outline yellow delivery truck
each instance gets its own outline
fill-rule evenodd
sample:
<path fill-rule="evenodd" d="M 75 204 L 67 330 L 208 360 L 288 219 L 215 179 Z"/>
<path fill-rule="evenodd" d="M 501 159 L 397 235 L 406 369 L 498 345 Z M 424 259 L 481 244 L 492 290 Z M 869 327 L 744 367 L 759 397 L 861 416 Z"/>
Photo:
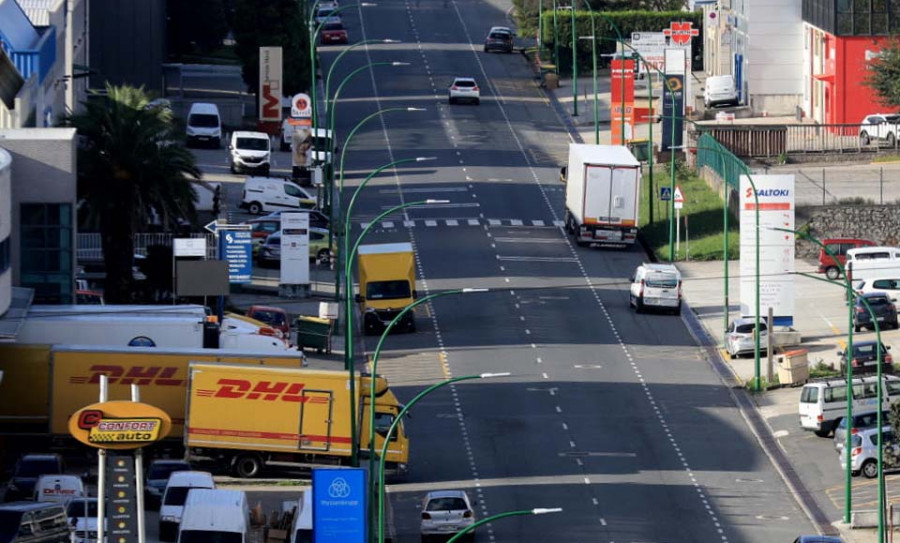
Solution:
<path fill-rule="evenodd" d="M 171 436 L 180 440 L 183 430 L 189 361 L 274 366 L 300 368 L 304 360 L 302 353 L 284 354 L 257 354 L 214 349 L 166 349 L 143 347 L 122 347 L 0 344 L 0 369 L 4 376 L 0 386 L 0 433 L 63 436 L 68 436 L 68 421 L 71 414 L 85 406 L 98 401 L 100 375 L 107 375 L 109 400 L 129 400 L 131 383 L 139 385 L 142 401 L 163 409 L 172 418 Z"/>
<path fill-rule="evenodd" d="M 351 456 L 351 432 L 349 378 L 348 372 L 275 367 L 192 363 L 189 371 L 188 407 L 184 438 L 189 460 L 200 463 L 213 462 L 220 467 L 228 467 L 237 477 L 255 477 L 267 465 L 295 464 L 304 466 L 349 463 Z M 383 377 L 376 377 L 375 431 L 375 448 L 380 451 L 386 434 L 402 407 Z M 360 423 L 358 445 L 363 458 L 369 446 L 369 398 L 370 376 L 356 374 L 356 391 L 361 397 L 354 398 Z M 386 469 L 398 474 L 405 473 L 408 461 L 409 441 L 401 422 L 392 437 L 386 458 Z"/>
<path fill-rule="evenodd" d="M 394 319 L 398 313 L 412 303 L 416 297 L 415 257 L 411 243 L 361 245 L 358 250 L 358 267 L 359 293 L 356 298 L 364 319 L 364 327 L 366 334 L 380 331 Z M 413 312 L 409 311 L 398 325 L 410 332 L 415 332 L 415 322 Z"/>

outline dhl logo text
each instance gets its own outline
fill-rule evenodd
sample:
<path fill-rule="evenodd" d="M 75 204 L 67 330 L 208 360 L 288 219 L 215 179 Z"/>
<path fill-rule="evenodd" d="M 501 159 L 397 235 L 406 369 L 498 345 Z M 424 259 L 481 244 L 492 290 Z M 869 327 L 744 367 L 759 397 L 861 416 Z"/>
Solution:
<path fill-rule="evenodd" d="M 135 384 L 141 386 L 184 386 L 186 381 L 174 378 L 179 371 L 179 367 L 147 366 L 132 366 L 128 367 L 117 365 L 92 365 L 89 370 L 90 376 L 71 376 L 68 381 L 73 384 L 99 384 L 101 375 L 107 375 L 109 385 L 128 385 Z"/>
<path fill-rule="evenodd" d="M 272 402 L 279 400 L 285 402 L 308 403 L 328 403 L 328 399 L 323 396 L 312 397 L 304 394 L 305 383 L 293 383 L 274 381 L 261 381 L 254 383 L 248 380 L 220 378 L 217 383 L 218 389 L 196 389 L 196 395 L 200 397 L 209 397 L 231 399 L 259 400 Z"/>

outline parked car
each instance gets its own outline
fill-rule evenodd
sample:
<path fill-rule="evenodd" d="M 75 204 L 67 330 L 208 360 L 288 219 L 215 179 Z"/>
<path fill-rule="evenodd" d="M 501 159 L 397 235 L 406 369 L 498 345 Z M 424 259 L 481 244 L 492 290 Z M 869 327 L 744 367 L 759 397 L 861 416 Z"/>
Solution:
<path fill-rule="evenodd" d="M 868 292 L 855 295 L 853 318 L 854 331 L 860 332 L 863 327 L 874 331 L 876 321 L 881 330 L 898 328 L 897 310 L 889 295 L 883 292 Z M 873 313 L 875 318 L 873 322 Z"/>
<path fill-rule="evenodd" d="M 873 140 L 877 143 L 884 141 L 891 147 L 895 146 L 898 134 L 898 125 L 900 125 L 900 114 L 892 113 L 877 113 L 866 116 L 861 123 L 859 131 L 860 144 L 867 147 Z"/>
<path fill-rule="evenodd" d="M 855 434 L 862 430 L 873 428 L 877 426 L 877 416 L 878 412 L 873 410 L 860 413 L 853 412 L 853 420 L 852 433 Z M 847 417 L 842 417 L 834 430 L 834 445 L 836 450 L 840 451 L 846 443 Z M 882 410 L 882 424 L 885 425 L 888 420 L 889 414 L 889 410 Z"/>
<path fill-rule="evenodd" d="M 269 136 L 263 132 L 241 131 L 236 131 L 232 133 L 229 145 L 229 168 L 232 173 L 259 173 L 265 176 L 269 175 L 271 159 L 271 144 Z"/>
<path fill-rule="evenodd" d="M 484 52 L 497 51 L 508 53 L 512 53 L 514 46 L 514 34 L 508 27 L 492 27 L 489 31 L 485 39 L 484 46 Z"/>
<path fill-rule="evenodd" d="M 272 306 L 258 305 L 252 305 L 247 312 L 247 316 L 257 320 L 273 328 L 282 332 L 282 337 L 289 337 L 290 333 L 290 320 L 286 311 L 282 308 Z"/>
<path fill-rule="evenodd" d="M 320 41 L 321 45 L 334 44 L 347 44 L 349 40 L 348 31 L 344 28 L 342 23 L 327 23 L 321 28 Z"/>
<path fill-rule="evenodd" d="M 654 309 L 669 310 L 676 314 L 680 314 L 682 302 L 682 281 L 680 273 L 674 265 L 668 264 L 655 264 L 643 263 L 637 267 L 631 278 L 629 304 L 638 312 Z"/>
<path fill-rule="evenodd" d="M 880 292 L 888 295 L 892 302 L 897 302 L 898 296 L 900 296 L 900 275 L 893 277 L 881 277 L 857 280 L 853 282 L 853 288 L 857 295 L 873 292 Z"/>
<path fill-rule="evenodd" d="M 882 363 L 882 373 L 893 373 L 893 364 L 892 357 L 888 352 L 890 347 L 873 340 L 868 341 L 854 341 L 852 354 L 849 358 L 854 374 L 861 373 L 873 373 L 877 372 L 877 357 L 878 353 L 877 349 L 880 344 Z M 848 355 L 847 350 L 838 352 L 841 372 L 845 375 Z"/>
<path fill-rule="evenodd" d="M 66 516 L 66 508 L 59 504 L 19 501 L 0 505 L 0 541 L 7 543 L 70 543 L 71 529 Z"/>
<path fill-rule="evenodd" d="M 875 478 L 878 474 L 878 466 L 877 462 L 878 452 L 877 444 L 878 434 L 878 428 L 870 428 L 859 432 L 851 437 L 851 444 L 850 459 L 851 473 L 855 476 L 861 474 L 868 478 Z M 892 430 L 890 425 L 884 425 L 882 429 L 882 440 L 883 444 L 892 448 L 895 454 L 900 453 L 900 445 Z M 846 469 L 847 458 L 846 449 L 841 449 L 839 456 L 839 462 L 842 470 Z M 900 465 L 895 465 L 885 462 L 884 469 L 897 469 Z M 893 455 L 882 456 L 887 460 Z"/>
<path fill-rule="evenodd" d="M 751 318 L 737 318 L 731 322 L 726 332 L 725 339 L 726 350 L 730 358 L 737 358 L 743 354 L 755 353 L 755 340 L 754 336 L 755 324 L 755 319 Z M 759 341 L 761 353 L 767 353 L 767 324 L 761 319 L 760 326 Z"/>
<path fill-rule="evenodd" d="M 837 259 L 841 266 L 845 264 L 847 256 L 847 251 L 857 248 L 877 245 L 874 241 L 856 238 L 829 238 L 821 241 L 828 251 L 824 248 L 820 248 L 818 260 L 819 265 L 818 270 L 819 273 L 825 273 L 826 277 L 832 280 L 836 279 L 841 275 L 840 268 L 835 261 Z M 834 258 L 828 254 L 829 250 L 834 256 Z"/>
<path fill-rule="evenodd" d="M 471 502 L 466 492 L 461 490 L 430 491 L 423 500 L 420 529 L 423 542 L 434 537 L 444 537 L 451 536 L 462 531 L 475 523 L 473 506 L 475 502 Z M 474 540 L 475 533 L 473 529 L 466 535 L 470 541 Z"/>
<path fill-rule="evenodd" d="M 449 89 L 448 102 L 451 104 L 462 101 L 470 101 L 476 104 L 480 104 L 480 91 L 476 82 L 473 78 L 465 77 L 456 77 L 451 85 Z"/>
<path fill-rule="evenodd" d="M 275 177 L 250 177 L 245 180 L 240 208 L 246 210 L 251 214 L 258 215 L 264 212 L 269 212 L 279 208 L 283 209 L 288 208 L 292 210 L 311 209 L 315 207 L 317 202 L 315 195 L 311 194 L 304 189 L 288 179 Z"/>
<path fill-rule="evenodd" d="M 74 534 L 73 543 L 98 543 L 97 519 L 98 507 L 98 499 L 82 497 L 74 499 L 68 503 L 66 511 L 70 524 L 74 530 Z"/>
<path fill-rule="evenodd" d="M 144 488 L 145 490 L 145 500 L 148 506 L 158 508 L 169 479 L 170 475 L 177 471 L 189 471 L 191 468 L 189 463 L 183 460 L 173 459 L 158 459 L 151 462 L 146 471 Z"/>
<path fill-rule="evenodd" d="M 708 109 L 718 105 L 728 105 L 735 106 L 739 104 L 739 94 L 732 75 L 721 75 L 717 76 L 711 76 L 706 79 L 703 89 L 704 105 Z"/>
<path fill-rule="evenodd" d="M 41 475 L 49 474 L 54 475 L 63 474 L 65 470 L 65 465 L 61 455 L 54 453 L 45 454 L 27 454 L 21 457 L 16 463 L 13 474 L 7 484 L 4 500 L 8 502 L 25 499 L 29 500 L 33 499 L 35 486 Z"/>
<path fill-rule="evenodd" d="M 317 24 L 330 23 L 341 23 L 341 18 L 336 6 L 336 5 L 323 6 L 325 7 L 320 6 L 317 10 L 315 20 Z"/>
<path fill-rule="evenodd" d="M 215 489 L 215 484 L 211 474 L 207 472 L 193 471 L 178 471 L 171 474 L 164 493 L 159 513 L 159 525 L 158 536 L 160 541 L 175 541 L 183 513 L 184 507 L 189 491 L 193 488 Z"/>
<path fill-rule="evenodd" d="M 320 261 L 324 261 L 328 260 L 334 251 L 334 246 L 329 250 L 328 243 L 328 231 L 323 229 L 314 228 L 310 228 L 309 233 L 309 251 L 310 259 L 314 259 Z M 260 248 L 257 255 L 257 261 L 260 266 L 272 265 L 275 266 L 280 266 L 281 256 L 281 232 L 276 232 L 268 237 Z"/>
<path fill-rule="evenodd" d="M 68 504 L 72 499 L 85 496 L 85 487 L 81 478 L 75 475 L 59 474 L 44 474 L 39 477 L 35 485 L 34 497 L 35 501 Z"/>

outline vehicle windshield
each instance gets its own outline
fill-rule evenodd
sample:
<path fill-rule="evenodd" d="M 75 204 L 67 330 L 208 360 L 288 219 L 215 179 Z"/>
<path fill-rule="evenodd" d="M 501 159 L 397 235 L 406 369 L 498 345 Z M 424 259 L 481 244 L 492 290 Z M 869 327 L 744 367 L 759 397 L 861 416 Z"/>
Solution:
<path fill-rule="evenodd" d="M 737 326 L 735 331 L 738 333 L 752 334 L 754 330 L 754 323 L 749 323 L 747 324 L 742 324 Z M 766 323 L 760 323 L 760 328 L 761 332 L 766 332 Z"/>
<path fill-rule="evenodd" d="M 869 356 L 874 357 L 876 356 L 876 344 L 868 344 L 860 345 L 854 344 L 853 349 L 854 357 L 865 357 Z M 883 345 L 881 347 L 881 352 L 885 353 L 886 351 Z"/>
<path fill-rule="evenodd" d="M 320 9 L 317 16 L 321 18 L 326 18 L 330 17 L 334 14 L 334 10 L 330 8 L 328 9 Z"/>
<path fill-rule="evenodd" d="M 69 518 L 92 517 L 97 517 L 98 503 L 95 501 L 78 500 L 70 502 L 67 508 L 67 515 Z"/>
<path fill-rule="evenodd" d="M 183 506 L 186 500 L 187 495 L 191 487 L 170 487 L 165 494 L 164 505 Z"/>
<path fill-rule="evenodd" d="M 864 298 L 865 302 L 862 301 L 863 298 L 860 299 L 859 304 L 860 305 L 864 306 L 866 301 L 870 306 L 881 306 L 888 305 L 892 303 L 886 296 L 870 296 Z"/>
<path fill-rule="evenodd" d="M 218 118 L 216 115 L 208 114 L 191 114 L 188 123 L 190 126 L 207 128 L 213 128 L 218 126 Z"/>
<path fill-rule="evenodd" d="M 15 511 L 0 511 L 0 543 L 6 543 L 11 542 L 16 535 L 20 526 L 22 513 Z"/>
<path fill-rule="evenodd" d="M 442 497 L 440 498 L 434 498 L 429 501 L 426 507 L 426 511 L 463 511 L 468 509 L 465 502 L 462 498 L 456 497 Z"/>
<path fill-rule="evenodd" d="M 293 543 L 312 543 L 313 539 L 312 530 L 304 529 L 301 528 L 296 531 L 296 536 Z"/>
<path fill-rule="evenodd" d="M 37 477 L 44 474 L 59 474 L 60 472 L 58 463 L 54 460 L 50 459 L 40 460 L 29 460 L 21 462 L 18 466 L 16 471 L 15 476 L 20 477 Z"/>
<path fill-rule="evenodd" d="M 476 86 L 474 81 L 472 80 L 458 80 L 454 82 L 454 85 L 460 87 L 472 87 Z"/>
<path fill-rule="evenodd" d="M 259 151 L 265 151 L 269 149 L 269 140 L 262 138 L 244 138 L 238 137 L 236 144 L 236 148 L 244 150 Z"/>
<path fill-rule="evenodd" d="M 889 123 L 900 123 L 900 115 L 888 115 L 884 117 L 885 121 Z"/>
<path fill-rule="evenodd" d="M 501 32 L 495 32 L 490 34 L 490 39 L 501 40 L 505 40 L 503 41 L 510 39 L 511 36 L 509 34 Z"/>
<path fill-rule="evenodd" d="M 404 280 L 396 280 L 392 281 L 388 281 L 372 282 L 368 283 L 366 291 L 366 298 L 372 300 L 402 299 L 411 297 L 411 289 L 408 281 Z"/>
<path fill-rule="evenodd" d="M 647 276 L 645 283 L 647 287 L 658 288 L 673 288 L 677 287 L 678 283 L 677 277 L 673 274 L 665 273 L 652 273 Z"/>
<path fill-rule="evenodd" d="M 281 325 L 286 323 L 284 314 L 279 312 L 264 310 L 258 310 L 253 312 L 251 317 L 267 324 Z"/>
<path fill-rule="evenodd" d="M 242 543 L 243 539 L 241 533 L 235 532 L 207 531 L 205 530 L 183 530 L 179 532 L 179 543 Z"/>
<path fill-rule="evenodd" d="M 172 472 L 183 470 L 189 470 L 190 468 L 188 464 L 176 463 L 171 464 L 152 464 L 148 472 L 147 479 L 155 480 L 160 479 L 168 479 Z"/>

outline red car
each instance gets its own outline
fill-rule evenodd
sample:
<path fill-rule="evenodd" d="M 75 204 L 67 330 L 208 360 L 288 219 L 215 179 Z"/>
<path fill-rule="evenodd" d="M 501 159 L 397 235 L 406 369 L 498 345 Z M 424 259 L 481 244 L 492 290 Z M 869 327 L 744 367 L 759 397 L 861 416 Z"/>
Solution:
<path fill-rule="evenodd" d="M 254 305 L 246 313 L 247 317 L 263 322 L 272 328 L 281 332 L 283 338 L 290 338 L 290 322 L 287 313 L 284 309 L 278 307 L 258 305 Z"/>
<path fill-rule="evenodd" d="M 322 27 L 321 34 L 321 44 L 348 44 L 348 34 L 346 28 L 345 30 L 341 23 L 327 23 Z"/>
<path fill-rule="evenodd" d="M 842 266 L 846 263 L 846 255 L 848 250 L 868 246 L 876 246 L 875 242 L 867 239 L 849 238 L 831 238 L 822 240 L 822 242 L 828 249 L 835 256 Z M 834 280 L 840 276 L 840 269 L 835 261 L 824 249 L 820 249 L 818 260 L 819 261 L 818 272 L 825 273 L 828 278 Z"/>

